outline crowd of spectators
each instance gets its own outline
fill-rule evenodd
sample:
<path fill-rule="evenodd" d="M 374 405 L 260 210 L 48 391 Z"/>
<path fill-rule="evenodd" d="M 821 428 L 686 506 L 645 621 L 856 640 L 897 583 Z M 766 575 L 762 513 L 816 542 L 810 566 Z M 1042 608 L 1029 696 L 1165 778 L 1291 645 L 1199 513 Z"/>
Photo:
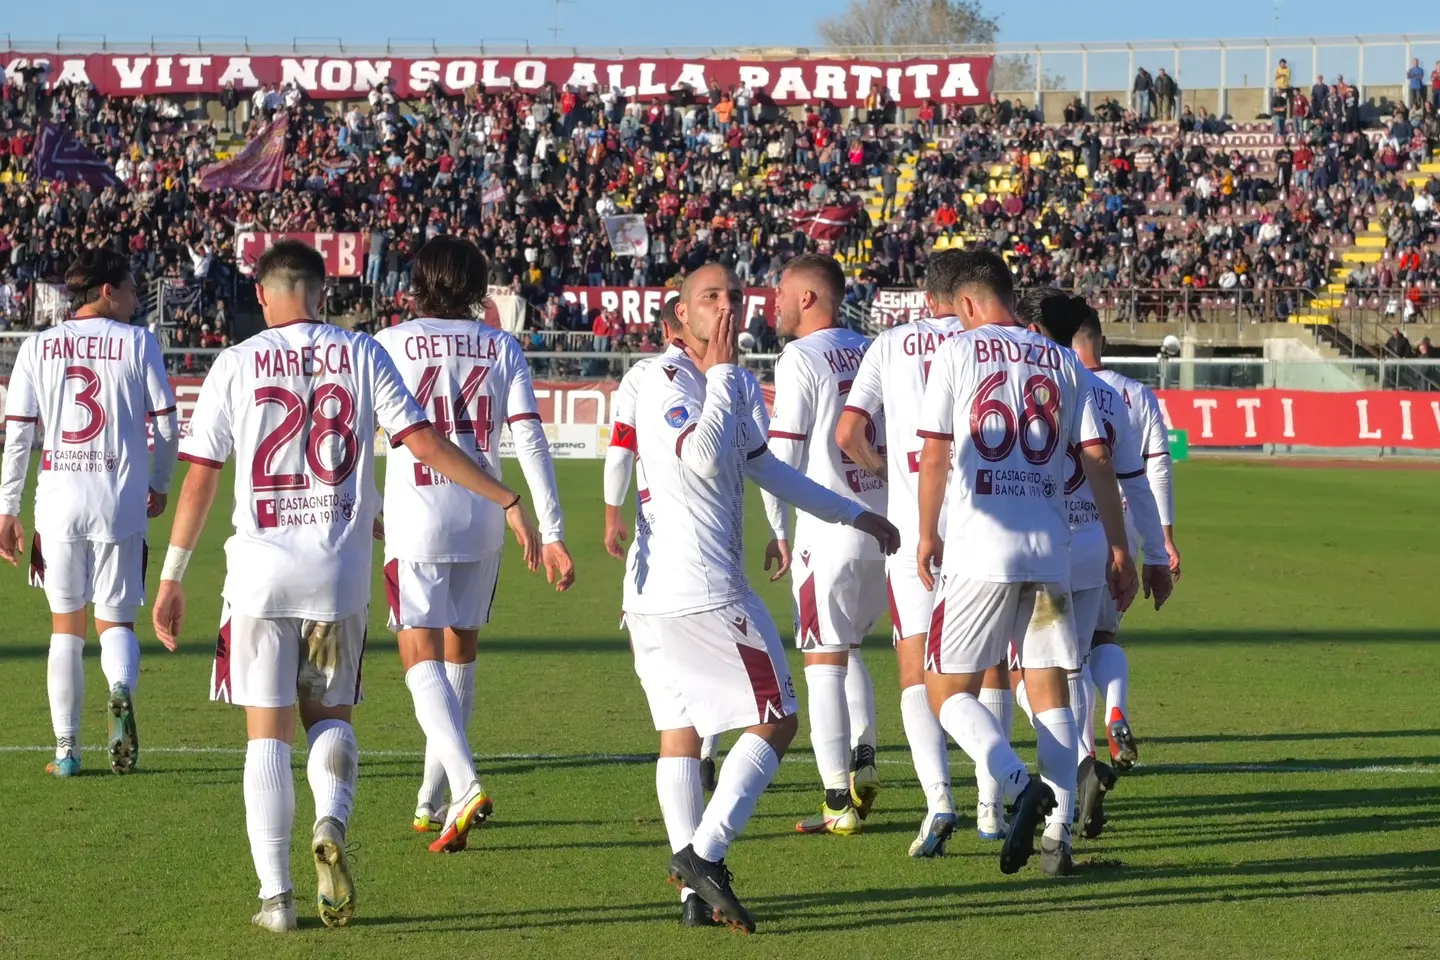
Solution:
<path fill-rule="evenodd" d="M 856 274 L 850 299 L 861 303 L 878 287 L 913 285 L 935 245 L 985 245 L 1006 253 L 1021 283 L 1069 286 L 1134 319 L 1179 313 L 1197 318 L 1220 301 L 1249 316 L 1284 319 L 1332 284 L 1340 251 L 1376 222 L 1390 243 L 1379 263 L 1359 265 L 1346 280 L 1349 302 L 1408 319 L 1424 318 L 1440 277 L 1436 216 L 1440 179 L 1412 183 L 1405 175 L 1440 147 L 1440 67 L 1378 127 L 1362 125 L 1352 85 L 1318 79 L 1307 97 L 1294 89 L 1282 61 L 1273 116 L 1245 122 L 1194 111 L 1165 69 L 1137 73 L 1130 103 L 1070 104 L 1065 123 L 1046 125 L 1027 105 L 999 98 L 961 111 L 930 103 L 902 121 L 883 99 L 857 110 L 823 103 L 792 116 L 743 88 L 678 93 L 665 102 L 631 102 L 618 93 L 562 89 L 428 98 L 403 105 L 384 84 L 347 110 L 312 101 L 294 85 L 220 97 L 222 122 L 194 118 L 166 98 L 110 98 L 28 74 L 0 82 L 0 324 L 23 323 L 32 282 L 56 280 L 76 248 L 105 243 L 129 254 L 147 293 L 159 283 L 181 294 L 163 319 L 172 345 L 200 348 L 227 344 L 235 312 L 234 236 L 241 230 L 362 232 L 370 239 L 362 278 L 336 284 L 326 307 L 373 327 L 406 315 L 410 259 L 426 239 L 444 231 L 474 238 L 491 260 L 491 285 L 512 290 L 531 303 L 532 346 L 642 350 L 656 345 L 654 332 L 565 305 L 564 286 L 677 286 L 689 270 L 710 259 L 728 263 L 752 286 L 768 286 L 791 255 L 810 250 L 840 253 Z M 284 187 L 265 193 L 205 192 L 195 175 L 282 110 L 291 117 Z M 112 165 L 124 186 L 97 190 L 82 184 L 39 184 L 30 174 L 30 155 L 39 120 L 66 125 Z M 830 242 L 808 237 L 789 216 L 797 210 L 848 204 L 877 191 L 882 204 L 873 223 L 863 204 L 846 235 Z M 602 219 L 616 213 L 642 213 L 650 232 L 648 256 L 617 256 L 610 251 Z M 912 191 L 898 191 L 903 156 L 919 156 Z"/>

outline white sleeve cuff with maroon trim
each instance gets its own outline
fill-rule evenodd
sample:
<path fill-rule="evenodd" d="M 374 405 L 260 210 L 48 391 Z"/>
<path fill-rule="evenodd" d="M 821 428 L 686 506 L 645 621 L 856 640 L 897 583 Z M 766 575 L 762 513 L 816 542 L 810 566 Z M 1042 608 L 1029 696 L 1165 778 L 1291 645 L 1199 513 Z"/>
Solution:
<path fill-rule="evenodd" d="M 392 435 L 390 439 L 390 445 L 392 449 L 400 447 L 406 438 L 415 433 L 423 429 L 430 427 L 432 423 L 427 419 L 423 419 L 411 424 Z"/>
<path fill-rule="evenodd" d="M 184 461 L 215 469 L 221 469 L 225 466 L 223 461 L 218 461 L 200 456 L 192 453 L 182 451 L 178 455 L 178 459 Z"/>

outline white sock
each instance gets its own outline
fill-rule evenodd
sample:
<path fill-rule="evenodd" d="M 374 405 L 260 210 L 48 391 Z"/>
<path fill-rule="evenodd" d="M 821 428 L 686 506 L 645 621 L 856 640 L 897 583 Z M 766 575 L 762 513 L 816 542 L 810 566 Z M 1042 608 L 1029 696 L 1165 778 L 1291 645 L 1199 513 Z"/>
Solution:
<path fill-rule="evenodd" d="M 1080 749 L 1084 751 L 1084 755 L 1095 756 L 1094 721 L 1094 682 L 1088 662 L 1082 669 L 1082 674 L 1088 706 L 1083 717 L 1083 725 L 1076 731 L 1080 741 Z"/>
<path fill-rule="evenodd" d="M 347 826 L 353 810 L 358 776 L 358 748 L 352 724 L 336 719 L 321 720 L 307 730 L 309 749 L 307 776 L 315 801 L 315 822 L 327 817 L 332 817 Z"/>
<path fill-rule="evenodd" d="M 445 791 L 448 780 L 440 754 L 434 743 L 427 736 L 423 779 L 416 805 L 426 807 L 433 811 L 437 810 L 445 803 Z M 460 708 L 461 728 L 468 745 L 468 729 L 474 702 L 474 661 L 463 663 L 453 663 L 448 661 L 443 664 L 447 681 L 454 692 Z M 473 766 L 473 747 L 470 759 Z"/>
<path fill-rule="evenodd" d="M 82 656 L 84 641 L 81 637 L 65 634 L 51 634 L 47 673 L 47 686 L 54 734 L 56 738 L 56 758 L 61 759 L 69 753 L 79 756 L 78 734 L 83 706 L 84 690 L 84 676 Z"/>
<path fill-rule="evenodd" d="M 255 739 L 248 742 L 244 768 L 244 793 L 247 829 L 255 868 L 260 882 L 259 898 L 264 899 L 292 890 L 290 875 L 290 848 L 295 812 L 295 798 L 290 745 L 276 739 Z"/>
<path fill-rule="evenodd" d="M 849 789 L 850 745 L 849 712 L 846 701 L 846 667 L 828 664 L 812 664 L 804 667 L 808 699 L 811 741 L 817 766 L 824 786 L 829 790 Z"/>
<path fill-rule="evenodd" d="M 971 758 L 976 765 L 977 775 L 987 775 L 1000 783 L 1004 800 L 1008 802 L 1014 799 L 1029 781 L 1028 770 L 1002 733 L 999 723 L 974 695 L 962 693 L 949 697 L 942 706 L 939 719 L 944 729 Z"/>
<path fill-rule="evenodd" d="M 1014 696 L 1009 689 L 989 688 L 981 688 L 979 702 L 995 717 L 1005 738 L 1010 739 L 1013 722 L 1013 712 Z M 998 804 L 1002 802 L 1003 791 L 999 782 L 987 774 L 982 774 L 977 767 L 978 802 L 986 804 Z"/>
<path fill-rule="evenodd" d="M 727 755 L 718 776 L 716 788 L 692 840 L 696 854 L 714 863 L 723 860 L 732 842 L 743 829 L 753 813 L 759 798 L 778 771 L 780 757 L 766 740 L 747 731 L 741 735 Z"/>
<path fill-rule="evenodd" d="M 926 794 L 930 813 L 954 813 L 953 802 L 951 795 L 948 749 L 944 730 L 930 707 L 926 687 L 922 684 L 904 688 L 901 697 L 902 720 L 917 777 Z"/>
<path fill-rule="evenodd" d="M 1129 673 L 1127 657 L 1123 649 L 1116 644 L 1108 643 L 1095 646 L 1090 653 L 1090 666 L 1095 685 L 1104 690 L 1106 699 L 1105 720 L 1107 724 L 1115 718 L 1116 711 L 1128 718 L 1127 706 Z"/>
<path fill-rule="evenodd" d="M 124 683 L 133 694 L 138 683 L 140 651 L 138 640 L 132 629 L 128 627 L 118 626 L 107 629 L 99 637 L 101 667 L 108 686 L 112 689 L 118 683 Z"/>
<path fill-rule="evenodd" d="M 427 757 L 433 750 L 444 769 L 452 797 L 461 798 L 476 779 L 472 756 L 461 719 L 461 707 L 440 661 L 426 660 L 415 664 L 406 672 L 405 681 L 411 693 L 416 717 L 427 739 Z"/>
<path fill-rule="evenodd" d="M 849 707 L 851 748 L 861 745 L 876 747 L 876 712 L 873 682 L 861 655 L 860 647 L 851 647 L 847 667 L 845 690 L 846 701 Z"/>
<path fill-rule="evenodd" d="M 660 757 L 656 769 L 656 789 L 672 853 L 683 849 L 691 843 L 702 819 L 705 807 L 703 789 L 701 785 L 698 759 L 685 757 Z M 681 895 L 682 902 L 694 893 L 688 888 L 682 888 Z"/>
<path fill-rule="evenodd" d="M 1022 710 L 1033 728 L 1035 723 L 1034 714 L 1029 702 L 1025 683 L 1022 678 L 1017 684 L 1014 695 L 1015 702 Z"/>
<path fill-rule="evenodd" d="M 1047 818 L 1047 824 L 1059 823 L 1067 826 L 1074 820 L 1077 772 L 1075 724 L 1072 711 L 1067 707 L 1042 711 L 1036 715 L 1036 730 L 1039 774 L 1044 782 L 1053 790 L 1057 802 L 1055 808 Z"/>
<path fill-rule="evenodd" d="M 1086 715 L 1093 712 L 1089 694 L 1089 680 L 1082 671 L 1067 674 L 1067 684 L 1069 688 L 1070 704 L 1076 735 L 1076 761 L 1077 765 L 1091 754 L 1082 735 Z"/>
<path fill-rule="evenodd" d="M 719 735 L 702 738 L 701 759 L 709 759 L 713 760 L 717 757 L 719 737 Z"/>

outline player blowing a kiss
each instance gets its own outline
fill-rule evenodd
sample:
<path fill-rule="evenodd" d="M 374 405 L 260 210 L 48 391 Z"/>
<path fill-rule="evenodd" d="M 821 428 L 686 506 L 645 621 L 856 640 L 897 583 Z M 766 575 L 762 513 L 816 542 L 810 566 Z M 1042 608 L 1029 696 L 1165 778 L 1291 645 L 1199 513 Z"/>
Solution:
<path fill-rule="evenodd" d="M 402 445 L 388 459 L 385 488 L 385 582 L 391 627 L 396 631 L 405 678 L 426 742 L 424 777 L 413 822 L 415 831 L 442 831 L 430 845 L 432 853 L 464 850 L 469 829 L 492 814 L 492 799 L 478 780 L 466 732 L 474 702 L 474 674 L 479 628 L 488 622 L 496 590 L 504 536 L 504 515 L 497 505 L 433 473 Z M 417 317 L 375 335 L 435 428 L 465 450 L 491 476 L 500 477 L 499 430 L 507 423 L 540 519 L 543 564 L 560 592 L 574 583 L 574 566 L 563 542 L 563 522 L 549 448 L 535 400 L 528 364 L 515 338 L 474 319 L 473 310 L 484 301 L 489 273 L 487 261 L 472 241 L 442 233 L 421 247 L 412 268 Z M 447 809 L 442 800 L 447 781 L 452 799 Z"/>
<path fill-rule="evenodd" d="M 747 476 L 775 496 L 829 522 L 850 524 L 880 542 L 882 553 L 894 552 L 899 537 L 889 522 L 850 499 L 831 493 L 780 462 L 766 449 L 766 424 L 753 415 L 758 382 L 734 363 L 744 293 L 733 271 L 710 263 L 688 275 L 676 310 L 682 339 L 646 366 L 636 396 L 638 515 L 626 571 L 623 607 L 639 676 L 660 738 L 657 791 L 672 851 L 669 878 L 682 887 L 684 923 L 697 926 L 712 918 L 749 933 L 756 922 L 733 891 L 725 857 L 734 839 L 743 830 L 796 732 L 798 707 L 783 648 L 767 610 L 748 584 L 743 569 L 743 508 Z M 699 777 L 701 737 L 743 729 L 722 765 L 713 797 L 706 806 Z"/>
<path fill-rule="evenodd" d="M 1000 782 L 1005 800 L 1014 802 L 1014 817 L 1000 853 L 1001 872 L 1016 873 L 1034 852 L 1034 834 L 1043 816 L 1042 866 L 1049 876 L 1070 872 L 1070 828 L 1075 812 L 1077 742 L 1066 677 L 1081 667 L 1069 582 L 1069 527 L 1064 510 L 1066 451 L 1073 444 L 1090 485 L 1109 545 L 1108 584 L 1121 610 L 1128 606 L 1137 590 L 1137 575 L 1128 551 L 1119 490 L 1102 425 L 1076 355 L 1016 323 L 1012 276 L 1006 263 L 992 252 L 966 252 L 959 302 L 965 330 L 938 350 L 927 381 L 920 422 L 918 574 L 929 584 L 938 580 L 935 610 L 926 647 L 926 681 L 931 704 L 944 728 L 976 763 L 977 773 Z M 1036 727 L 1040 779 L 1033 779 L 994 716 L 977 698 L 985 672 L 1004 663 L 1012 641 L 1016 647 Z M 942 503 L 948 511 L 945 539 L 939 533 Z"/>
<path fill-rule="evenodd" d="M 133 703 L 139 675 L 139 644 L 133 629 L 137 609 L 145 602 L 146 519 L 163 513 L 174 468 L 177 439 L 175 405 L 158 342 L 149 331 L 128 324 L 139 305 L 128 259 L 105 248 L 85 252 L 66 272 L 74 312 L 71 318 L 24 340 L 9 381 L 5 407 L 6 437 L 0 479 L 0 556 L 15 566 L 23 550 L 24 531 L 18 516 L 33 444 L 38 437 L 41 449 L 31 564 L 32 583 L 43 587 L 52 613 L 47 685 L 57 750 L 46 771 L 58 777 L 76 776 L 80 769 L 79 731 L 84 695 L 83 644 L 87 632 L 86 606 L 92 604 L 101 650 L 101 665 L 108 687 L 110 769 L 119 775 L 134 771 L 140 751 Z M 155 455 L 148 451 L 147 419 L 154 423 Z"/>
<path fill-rule="evenodd" d="M 879 787 L 875 764 L 876 733 L 873 684 L 860 654 L 861 641 L 886 608 L 885 559 L 874 539 L 857 530 L 825 522 L 802 512 L 796 519 L 791 571 L 797 645 L 803 652 L 812 746 L 825 795 L 818 813 L 796 825 L 797 832 L 853 835 L 869 814 Z M 836 444 L 834 431 L 870 340 L 840 324 L 838 312 L 844 296 L 844 274 L 833 256 L 804 253 L 786 263 L 776 297 L 777 333 L 791 339 L 775 366 L 775 413 L 769 429 L 769 448 L 777 458 L 832 492 L 861 502 L 869 511 L 885 513 L 886 482 L 857 466 Z"/>
<path fill-rule="evenodd" d="M 290 764 L 297 703 L 309 747 L 307 773 L 316 808 L 311 847 L 317 874 L 317 910 L 326 926 L 344 926 L 352 918 L 357 900 L 345 850 L 346 830 L 355 799 L 359 753 L 350 717 L 359 699 L 372 567 L 372 532 L 381 501 L 375 488 L 374 437 L 378 426 L 430 470 L 501 506 L 532 570 L 539 566 L 539 535 L 517 495 L 431 426 L 383 349 L 370 336 L 323 324 L 317 317 L 325 286 L 325 261 L 314 249 L 295 241 L 281 241 L 260 257 L 254 273 L 267 330 L 219 354 L 204 382 L 179 456 L 190 463 L 179 499 L 153 618 L 158 638 L 172 651 L 184 626 L 187 599 L 181 582 L 217 493 L 224 462 L 235 456 L 233 534 L 227 541 L 223 609 L 212 676 L 211 698 L 245 707 L 248 738 L 243 777 L 247 832 L 260 887 L 261 908 L 252 921 L 274 932 L 296 929 L 296 911 L 288 861 L 296 802 Z"/>

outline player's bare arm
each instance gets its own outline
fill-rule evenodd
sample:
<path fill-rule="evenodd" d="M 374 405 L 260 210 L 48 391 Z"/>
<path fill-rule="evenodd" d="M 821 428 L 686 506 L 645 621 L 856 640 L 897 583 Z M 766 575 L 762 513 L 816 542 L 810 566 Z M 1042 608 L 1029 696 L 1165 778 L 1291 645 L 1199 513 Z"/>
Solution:
<path fill-rule="evenodd" d="M 800 510 L 831 523 L 845 523 L 873 537 L 886 555 L 892 555 L 900 545 L 900 533 L 886 518 L 864 510 L 857 502 L 832 492 L 781 461 L 766 449 L 750 459 L 747 468 L 747 476 L 763 489 Z"/>
<path fill-rule="evenodd" d="M 1090 485 L 1110 547 L 1111 557 L 1108 575 L 1111 592 L 1120 611 L 1125 611 L 1133 601 L 1138 589 L 1138 579 L 1133 559 L 1130 557 L 1118 482 L 1109 450 L 1103 442 L 1082 445 L 1079 449 L 1080 461 Z"/>
<path fill-rule="evenodd" d="M 869 439 L 870 420 L 861 412 L 847 408 L 841 412 L 836 428 L 835 440 L 837 444 L 846 455 L 869 474 L 882 479 L 886 478 L 886 462 L 884 457 L 874 448 Z"/>
<path fill-rule="evenodd" d="M 520 495 L 489 475 L 453 443 L 428 425 L 406 435 L 401 441 L 416 459 L 438 473 L 476 494 L 500 505 L 505 509 L 506 522 L 523 550 L 527 568 L 534 572 L 540 565 L 540 536 L 534 520 L 526 508 Z"/>
<path fill-rule="evenodd" d="M 177 648 L 186 608 L 186 596 L 181 581 L 205 524 L 219 485 L 221 469 L 204 464 L 191 462 L 178 501 L 170 537 L 170 542 L 153 611 L 153 624 L 157 637 L 168 650 L 173 651 Z"/>
<path fill-rule="evenodd" d="M 917 575 L 928 590 L 934 590 L 935 572 L 943 566 L 944 544 L 939 534 L 939 522 L 948 478 L 952 442 L 946 439 L 926 437 L 919 457 L 918 494 L 920 521 L 916 551 Z"/>

